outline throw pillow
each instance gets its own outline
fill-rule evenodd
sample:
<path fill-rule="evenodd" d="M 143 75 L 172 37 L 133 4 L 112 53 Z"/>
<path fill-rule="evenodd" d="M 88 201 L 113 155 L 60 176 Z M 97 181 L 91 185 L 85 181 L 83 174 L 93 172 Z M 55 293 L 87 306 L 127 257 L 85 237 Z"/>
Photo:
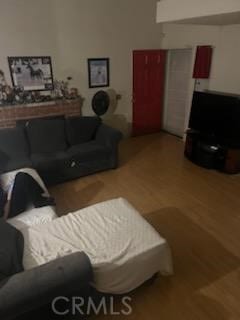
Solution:
<path fill-rule="evenodd" d="M 31 152 L 32 154 L 47 153 L 52 153 L 66 150 L 67 146 L 65 134 L 65 122 L 64 118 L 58 118 L 56 119 L 39 119 L 30 121 L 26 126 L 26 130 L 30 146 Z"/>
<path fill-rule="evenodd" d="M 0 174 L 2 174 L 5 170 L 7 164 L 9 160 L 9 156 L 4 152 L 0 150 Z"/>
<path fill-rule="evenodd" d="M 71 146 L 80 144 L 88 142 L 93 139 L 99 126 L 101 123 L 101 119 L 97 117 L 75 117 L 71 118 L 68 118 L 67 121 L 67 127 L 66 125 L 68 142 Z"/>

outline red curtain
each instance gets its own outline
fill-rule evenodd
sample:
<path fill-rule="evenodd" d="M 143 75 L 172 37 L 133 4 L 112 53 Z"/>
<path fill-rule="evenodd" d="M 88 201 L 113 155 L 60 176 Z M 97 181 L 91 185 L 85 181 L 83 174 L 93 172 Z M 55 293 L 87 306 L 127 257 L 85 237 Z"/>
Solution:
<path fill-rule="evenodd" d="M 195 65 L 194 69 L 193 78 L 200 79 L 208 79 L 210 75 L 212 59 L 212 56 L 213 50 L 211 46 L 198 46 L 197 49 Z"/>

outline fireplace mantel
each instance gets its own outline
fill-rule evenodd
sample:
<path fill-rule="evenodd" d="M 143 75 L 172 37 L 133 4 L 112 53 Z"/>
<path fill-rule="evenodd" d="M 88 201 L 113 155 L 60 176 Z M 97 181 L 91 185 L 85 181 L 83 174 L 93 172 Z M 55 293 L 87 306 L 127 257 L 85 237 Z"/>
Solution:
<path fill-rule="evenodd" d="M 5 128 L 10 128 L 16 126 L 17 121 L 26 120 L 37 118 L 41 118 L 55 116 L 60 116 L 62 115 L 66 117 L 77 116 L 81 115 L 82 100 L 80 97 L 79 99 L 69 100 L 59 100 L 48 102 L 42 103 L 17 105 L 5 106 L 0 106 L 0 129 Z"/>

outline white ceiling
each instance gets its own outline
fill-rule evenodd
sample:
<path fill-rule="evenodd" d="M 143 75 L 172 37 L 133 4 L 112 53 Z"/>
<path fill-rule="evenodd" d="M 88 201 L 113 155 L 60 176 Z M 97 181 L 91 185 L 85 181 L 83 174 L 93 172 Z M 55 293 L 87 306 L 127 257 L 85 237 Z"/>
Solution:
<path fill-rule="evenodd" d="M 216 15 L 201 17 L 197 18 L 187 19 L 176 21 L 176 23 L 192 24 L 205 25 L 220 25 L 218 26 L 225 25 L 229 25 L 240 24 L 240 12 L 235 12 L 233 13 L 228 13 L 224 14 Z"/>

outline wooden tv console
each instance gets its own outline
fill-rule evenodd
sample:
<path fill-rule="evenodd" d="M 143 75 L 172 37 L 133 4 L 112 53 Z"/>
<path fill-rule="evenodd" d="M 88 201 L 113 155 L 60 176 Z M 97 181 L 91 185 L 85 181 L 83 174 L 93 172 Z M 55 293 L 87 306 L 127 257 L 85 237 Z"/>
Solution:
<path fill-rule="evenodd" d="M 240 173 L 240 148 L 235 148 L 208 142 L 206 138 L 202 138 L 202 136 L 197 132 L 192 130 L 188 130 L 186 139 L 185 148 L 185 154 L 188 159 L 197 164 L 204 167 L 211 169 L 216 169 L 229 174 L 235 174 Z"/>

